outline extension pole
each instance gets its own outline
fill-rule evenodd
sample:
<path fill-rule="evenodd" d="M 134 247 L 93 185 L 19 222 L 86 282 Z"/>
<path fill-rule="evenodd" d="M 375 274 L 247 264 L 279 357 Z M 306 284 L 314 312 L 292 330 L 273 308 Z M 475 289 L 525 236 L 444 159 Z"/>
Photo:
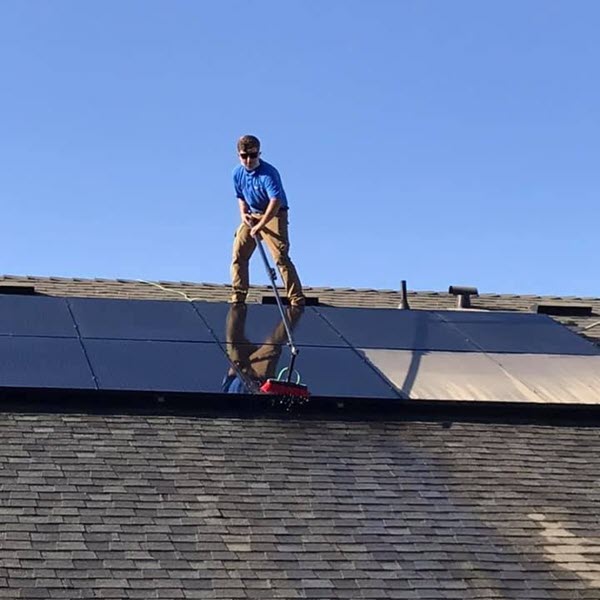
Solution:
<path fill-rule="evenodd" d="M 280 295 L 276 285 L 276 273 L 275 268 L 271 267 L 268 261 L 262 242 L 260 235 L 256 235 L 256 242 L 258 247 L 273 290 L 276 298 L 276 302 L 285 328 L 291 353 L 291 361 L 288 370 L 287 384 L 290 382 L 296 357 L 299 353 L 293 341 L 291 329 L 284 311 Z"/>

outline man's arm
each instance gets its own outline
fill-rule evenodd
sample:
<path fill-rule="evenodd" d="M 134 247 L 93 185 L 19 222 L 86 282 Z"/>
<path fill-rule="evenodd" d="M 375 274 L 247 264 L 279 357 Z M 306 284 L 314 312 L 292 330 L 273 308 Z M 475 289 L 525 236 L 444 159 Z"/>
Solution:
<path fill-rule="evenodd" d="M 270 198 L 269 203 L 266 210 L 260 220 L 251 228 L 251 234 L 254 238 L 260 232 L 273 217 L 277 215 L 281 204 L 280 200 L 276 198 Z"/>
<path fill-rule="evenodd" d="M 243 198 L 238 198 L 239 205 L 240 211 L 241 221 L 247 225 L 247 226 L 252 227 L 254 222 L 251 215 L 250 210 L 248 205 Z"/>

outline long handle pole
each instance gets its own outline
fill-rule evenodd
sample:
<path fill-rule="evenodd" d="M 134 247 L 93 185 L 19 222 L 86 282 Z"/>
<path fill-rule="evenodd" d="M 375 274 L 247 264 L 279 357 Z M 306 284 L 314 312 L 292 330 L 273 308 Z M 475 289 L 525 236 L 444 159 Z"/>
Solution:
<path fill-rule="evenodd" d="M 280 295 L 277 289 L 276 282 L 276 270 L 270 266 L 262 242 L 261 238 L 258 234 L 256 237 L 256 242 L 258 247 L 273 290 L 275 295 L 280 314 L 284 325 L 292 355 L 292 360 L 289 368 L 288 377 L 288 382 L 289 382 L 292 374 L 293 366 L 295 359 L 299 352 L 295 346 L 292 336 L 291 329 L 284 311 Z"/>

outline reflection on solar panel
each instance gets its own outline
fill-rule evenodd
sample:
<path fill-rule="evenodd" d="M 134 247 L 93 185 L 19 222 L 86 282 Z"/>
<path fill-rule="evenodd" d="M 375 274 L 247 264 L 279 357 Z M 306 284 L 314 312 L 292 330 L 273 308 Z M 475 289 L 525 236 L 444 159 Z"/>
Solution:
<path fill-rule="evenodd" d="M 256 304 L 242 305 L 230 305 L 222 303 L 196 301 L 194 305 L 213 331 L 219 341 L 278 344 L 286 343 L 285 332 L 279 336 L 282 323 L 277 306 Z M 330 346 L 348 347 L 340 337 L 312 307 L 308 307 L 303 310 L 287 306 L 286 311 L 293 328 L 294 341 L 299 345 Z"/>
<path fill-rule="evenodd" d="M 22 296 L 0 295 L 0 335 L 71 337 L 77 337 L 77 332 L 65 299 L 61 298 L 33 296 Z"/>
<path fill-rule="evenodd" d="M 544 315 L 469 311 L 429 311 L 320 307 L 308 307 L 303 310 L 286 309 L 300 353 L 295 366 L 313 396 L 397 399 L 429 399 L 597 402 L 600 393 L 600 349 Z M 277 307 L 268 305 L 231 305 L 223 303 L 57 298 L 0 295 L 0 387 L 122 390 L 160 392 L 222 393 L 253 393 L 266 378 L 274 377 L 289 364 L 290 351 Z"/>
<path fill-rule="evenodd" d="M 71 298 L 69 303 L 81 336 L 85 338 L 190 341 L 214 341 L 212 335 L 194 309 L 189 303 L 177 301 L 151 301 L 78 298 Z"/>
<path fill-rule="evenodd" d="M 89 360 L 97 379 L 99 389 L 110 390 L 131 390 L 165 392 L 198 392 L 213 393 L 221 391 L 221 382 L 228 367 L 226 356 L 216 343 L 171 342 L 153 341 L 85 339 L 84 343 Z"/>
<path fill-rule="evenodd" d="M 502 352 L 595 355 L 600 353 L 595 346 L 545 315 L 499 312 L 443 311 L 409 311 L 405 310 L 319 307 L 318 310 L 331 325 L 355 348 L 376 348 L 464 352 Z"/>
<path fill-rule="evenodd" d="M 318 307 L 318 311 L 354 348 L 380 348 L 405 349 L 463 351 L 476 350 L 460 332 L 444 323 L 435 312 L 406 310 Z"/>
<path fill-rule="evenodd" d="M 380 398 L 398 399 L 399 396 L 388 382 L 353 350 L 348 348 L 321 347 L 301 346 L 292 380 L 296 382 L 299 376 L 301 382 L 307 384 L 312 395 L 334 397 Z M 243 374 L 251 380 L 260 381 L 277 376 L 283 369 L 287 369 L 289 362 L 286 347 L 265 345 L 227 344 L 227 352 L 238 365 Z M 287 377 L 287 371 L 281 377 Z"/>
<path fill-rule="evenodd" d="M 535 392 L 508 375 L 502 368 L 487 355 L 482 353 L 464 353 L 377 349 L 365 349 L 361 352 L 401 392 L 412 399 L 476 400 L 485 401 L 501 400 L 508 401 L 540 401 Z"/>
<path fill-rule="evenodd" d="M 530 355 L 510 353 L 497 354 L 487 353 L 460 353 L 373 349 L 364 349 L 362 353 L 398 390 L 414 400 L 462 400 L 598 404 L 600 397 L 600 356 L 586 356 L 534 354 Z"/>
<path fill-rule="evenodd" d="M 524 356 L 517 354 L 489 354 L 490 358 L 499 364 L 508 373 L 514 378 L 533 390 L 541 401 L 559 403 L 583 403 L 596 404 L 600 403 L 600 356 L 562 355 L 544 355 L 540 354 Z"/>
<path fill-rule="evenodd" d="M 95 385 L 93 377 L 79 340 L 64 338 L 22 337 L 0 336 L 0 387 L 47 388 L 74 389 L 95 389 Z"/>
<path fill-rule="evenodd" d="M 477 350 L 488 352 L 502 352 L 532 354 L 536 353 L 555 354 L 595 355 L 600 353 L 595 346 L 559 324 L 546 315 L 500 312 L 485 313 L 477 312 L 440 311 L 438 314 L 444 322 L 452 325 L 475 345 Z"/>

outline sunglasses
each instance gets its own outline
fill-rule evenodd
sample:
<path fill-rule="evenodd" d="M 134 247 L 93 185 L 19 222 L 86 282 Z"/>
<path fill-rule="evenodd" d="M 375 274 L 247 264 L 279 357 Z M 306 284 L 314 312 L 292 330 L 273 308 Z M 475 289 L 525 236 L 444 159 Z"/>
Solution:
<path fill-rule="evenodd" d="M 240 158 L 244 160 L 248 158 L 252 159 L 256 159 L 258 157 L 259 153 L 260 152 L 251 152 L 247 153 L 241 152 L 239 154 Z"/>

